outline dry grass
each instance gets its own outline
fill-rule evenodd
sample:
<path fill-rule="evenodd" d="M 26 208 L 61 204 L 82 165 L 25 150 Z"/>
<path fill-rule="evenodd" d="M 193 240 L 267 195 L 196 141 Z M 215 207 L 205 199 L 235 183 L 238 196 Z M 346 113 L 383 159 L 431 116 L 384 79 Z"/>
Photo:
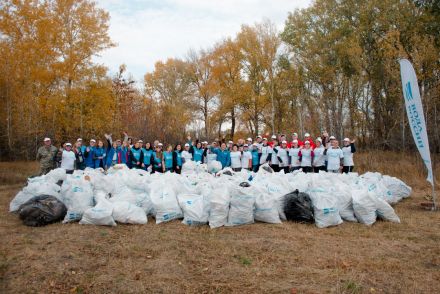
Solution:
<path fill-rule="evenodd" d="M 379 221 L 370 228 L 359 224 L 345 223 L 335 228 L 319 229 L 312 225 L 285 223 L 281 225 L 257 224 L 247 226 L 212 230 L 207 227 L 191 228 L 177 222 L 155 225 L 152 220 L 145 226 L 118 225 L 114 228 L 55 224 L 40 228 L 24 227 L 16 216 L 7 212 L 10 200 L 21 187 L 17 185 L 0 185 L 0 238 L 0 293 L 143 293 L 147 292 L 162 293 L 228 293 L 232 292 L 257 293 L 440 293 L 440 214 L 421 210 L 418 205 L 429 190 L 420 171 L 411 176 L 408 171 L 422 169 L 421 163 L 411 160 L 408 156 L 387 154 L 378 156 L 371 154 L 358 154 L 359 169 L 377 170 L 401 177 L 416 188 L 412 197 L 398 204 L 395 208 L 402 221 L 401 225 Z M 20 180 L 24 182 L 28 164 L 20 163 L 1 163 L 2 179 L 10 179 L 15 184 Z M 27 174 L 33 174 L 37 169 L 34 163 Z"/>

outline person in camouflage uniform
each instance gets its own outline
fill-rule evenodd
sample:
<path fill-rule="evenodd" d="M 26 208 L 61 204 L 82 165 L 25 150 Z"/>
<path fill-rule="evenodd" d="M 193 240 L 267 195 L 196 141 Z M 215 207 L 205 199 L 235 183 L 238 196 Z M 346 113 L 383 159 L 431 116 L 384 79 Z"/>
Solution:
<path fill-rule="evenodd" d="M 49 138 L 45 138 L 44 141 L 44 146 L 42 146 L 38 149 L 37 154 L 37 160 L 40 161 L 40 175 L 42 175 L 46 174 L 52 170 L 55 166 L 55 158 L 57 154 L 58 150 L 56 147 L 51 144 L 51 139 Z"/>

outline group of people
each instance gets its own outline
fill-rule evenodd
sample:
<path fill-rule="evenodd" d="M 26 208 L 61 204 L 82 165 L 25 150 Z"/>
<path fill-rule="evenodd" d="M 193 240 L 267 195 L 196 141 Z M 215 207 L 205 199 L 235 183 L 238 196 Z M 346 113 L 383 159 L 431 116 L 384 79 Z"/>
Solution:
<path fill-rule="evenodd" d="M 262 164 L 268 163 L 276 173 L 282 170 L 286 173 L 301 169 L 305 173 L 324 171 L 336 173 L 342 172 L 347 173 L 353 171 L 354 166 L 353 155 L 356 151 L 354 144 L 356 140 L 344 139 L 342 148 L 339 147 L 339 142 L 334 136 L 330 136 L 325 132 L 314 141 L 308 132 L 301 141 L 297 133 L 293 133 L 289 142 L 285 134 L 273 135 L 270 139 L 260 136 L 255 138 L 240 139 L 235 143 L 233 141 L 217 140 L 209 144 L 207 141 L 192 140 L 189 135 L 185 144 L 165 145 L 157 140 L 152 143 L 139 140 L 135 141 L 124 132 L 124 139 L 113 140 L 112 135 L 105 134 L 106 144 L 101 140 L 91 139 L 88 146 L 84 146 L 82 138 L 78 138 L 73 146 L 69 141 L 65 143 L 59 148 L 53 146 L 50 138 L 45 138 L 43 146 L 38 149 L 37 158 L 40 162 L 41 174 L 45 174 L 55 167 L 61 167 L 71 174 L 75 169 L 98 168 L 108 169 L 116 164 L 125 164 L 130 168 L 143 169 L 152 172 L 173 172 L 180 173 L 185 162 L 191 161 L 209 164 L 213 161 L 220 161 L 222 168 L 231 167 L 235 172 L 244 169 L 257 172 Z"/>

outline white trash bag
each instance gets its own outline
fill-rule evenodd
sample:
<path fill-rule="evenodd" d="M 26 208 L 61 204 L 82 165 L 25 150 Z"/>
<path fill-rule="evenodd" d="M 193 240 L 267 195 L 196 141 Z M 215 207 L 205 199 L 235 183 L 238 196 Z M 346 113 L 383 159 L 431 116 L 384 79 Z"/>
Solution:
<path fill-rule="evenodd" d="M 212 190 L 212 194 L 210 198 L 210 204 L 209 225 L 211 228 L 215 228 L 220 227 L 226 225 L 228 218 L 230 202 L 231 197 L 230 196 L 228 187 L 223 187 L 219 186 Z"/>
<path fill-rule="evenodd" d="M 314 210 L 315 225 L 319 228 L 324 228 L 341 224 L 343 222 L 339 213 L 337 198 L 331 195 L 328 190 L 327 190 L 322 187 L 317 187 L 311 188 L 308 192 L 311 198 Z"/>
<path fill-rule="evenodd" d="M 86 180 L 82 177 L 72 177 L 67 178 L 63 183 L 61 189 L 61 193 L 62 201 L 66 206 L 68 210 L 63 222 L 64 223 L 75 221 L 79 221 L 82 217 L 84 211 L 94 206 L 94 200 L 92 186 L 90 182 Z"/>
<path fill-rule="evenodd" d="M 221 170 L 222 170 L 222 167 L 221 162 L 215 160 L 208 162 L 207 168 L 208 172 L 212 174 L 215 174 Z"/>
<path fill-rule="evenodd" d="M 356 217 L 359 222 L 367 225 L 371 225 L 375 223 L 377 215 L 376 214 L 376 202 L 377 198 L 374 194 L 364 189 L 360 190 L 352 190 L 353 207 L 354 211 Z"/>
<path fill-rule="evenodd" d="M 146 224 L 148 220 L 144 210 L 142 208 L 130 203 L 126 201 L 118 201 L 113 203 L 113 211 L 112 215 L 114 220 L 120 223 L 133 224 Z"/>
<path fill-rule="evenodd" d="M 261 222 L 278 224 L 282 222 L 281 221 L 279 211 L 279 205 L 276 197 L 270 194 L 258 191 L 256 198 L 255 206 L 254 215 L 255 220 Z"/>
<path fill-rule="evenodd" d="M 250 224 L 254 223 L 254 208 L 256 199 L 256 195 L 255 190 L 251 187 L 242 187 L 238 186 L 232 188 L 231 191 L 230 209 L 229 210 L 227 226 L 234 226 L 241 225 Z"/>
<path fill-rule="evenodd" d="M 182 222 L 187 225 L 193 226 L 197 226 L 204 225 L 208 223 L 209 213 L 209 207 L 205 201 L 204 195 L 192 194 L 179 194 L 177 198 L 180 206 L 183 212 L 184 218 Z"/>
<path fill-rule="evenodd" d="M 79 223 L 80 224 L 94 225 L 113 226 L 117 226 L 112 216 L 113 210 L 113 205 L 105 198 L 105 194 L 103 192 L 102 195 L 96 195 L 97 200 L 98 198 L 96 206 L 85 210 Z"/>
<path fill-rule="evenodd" d="M 377 218 L 379 218 L 383 220 L 398 223 L 400 223 L 400 219 L 395 212 L 391 205 L 389 204 L 384 200 L 380 198 L 375 198 L 376 204 L 376 210 Z"/>
<path fill-rule="evenodd" d="M 151 195 L 150 195 L 156 216 L 155 216 L 157 224 L 170 221 L 176 219 L 183 218 L 183 214 L 177 200 L 176 195 L 172 187 L 171 187 L 161 180 L 159 183 L 152 183 Z"/>

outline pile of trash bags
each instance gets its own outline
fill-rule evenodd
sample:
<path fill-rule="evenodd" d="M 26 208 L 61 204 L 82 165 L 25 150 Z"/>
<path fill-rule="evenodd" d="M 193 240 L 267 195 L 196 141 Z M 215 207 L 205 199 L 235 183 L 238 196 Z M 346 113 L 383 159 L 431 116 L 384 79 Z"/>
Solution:
<path fill-rule="evenodd" d="M 344 221 L 357 222 L 371 226 L 378 219 L 399 223 L 400 221 L 392 206 L 404 198 L 409 197 L 412 191 L 410 187 L 397 178 L 372 172 L 363 174 L 305 173 L 298 171 L 286 174 L 282 172 L 276 173 L 267 165 L 263 165 L 257 173 L 245 170 L 236 173 L 229 168 L 219 170 L 216 164 L 207 165 L 190 162 L 184 164 L 181 175 L 176 173 L 152 174 L 140 169 L 129 169 L 124 165 L 116 165 L 108 170 L 96 169 L 75 170 L 72 175 L 67 175 L 63 169 L 55 169 L 46 175 L 29 179 L 27 186 L 22 189 L 10 203 L 10 211 L 22 214 L 23 205 L 41 195 L 52 196 L 67 208 L 63 216 L 63 223 L 79 221 L 80 224 L 116 226 L 117 223 L 134 224 L 146 224 L 149 216 L 153 216 L 157 224 L 183 218 L 183 223 L 190 226 L 208 225 L 212 228 L 250 224 L 255 222 L 276 223 L 287 221 L 314 223 L 320 228 L 338 225 Z"/>

